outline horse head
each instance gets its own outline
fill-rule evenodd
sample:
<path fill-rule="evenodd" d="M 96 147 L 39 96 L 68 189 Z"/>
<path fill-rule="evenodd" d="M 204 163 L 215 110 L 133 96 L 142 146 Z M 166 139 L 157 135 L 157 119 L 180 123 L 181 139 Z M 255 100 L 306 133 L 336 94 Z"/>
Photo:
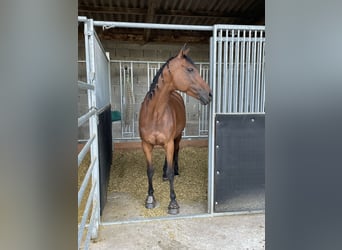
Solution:
<path fill-rule="evenodd" d="M 201 104 L 206 105 L 210 102 L 212 97 L 212 93 L 210 88 L 208 84 L 204 81 L 195 65 L 191 59 L 188 55 L 189 49 L 185 46 L 180 50 L 178 54 L 174 59 L 170 61 L 170 69 L 172 73 L 174 88 L 177 90 L 184 92 L 189 95 L 199 100 Z"/>

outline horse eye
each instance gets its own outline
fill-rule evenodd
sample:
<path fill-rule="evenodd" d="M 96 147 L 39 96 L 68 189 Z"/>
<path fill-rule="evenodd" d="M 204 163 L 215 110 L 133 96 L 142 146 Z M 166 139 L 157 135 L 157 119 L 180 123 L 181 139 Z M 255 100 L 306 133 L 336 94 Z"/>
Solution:
<path fill-rule="evenodd" d="M 193 68 L 187 68 L 188 72 L 192 72 L 193 70 Z"/>

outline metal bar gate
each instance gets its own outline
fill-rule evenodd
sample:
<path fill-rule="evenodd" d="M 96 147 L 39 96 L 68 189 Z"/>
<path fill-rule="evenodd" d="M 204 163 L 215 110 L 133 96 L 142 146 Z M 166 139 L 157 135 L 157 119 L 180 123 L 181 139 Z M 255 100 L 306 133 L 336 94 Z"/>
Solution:
<path fill-rule="evenodd" d="M 216 116 L 222 114 L 264 114 L 265 110 L 265 82 L 264 69 L 265 63 L 264 59 L 265 39 L 265 30 L 264 26 L 215 25 L 213 26 L 213 36 L 210 42 L 210 80 L 213 95 L 213 99 L 210 112 L 209 141 L 209 146 L 208 165 L 212 167 L 208 167 L 208 207 L 209 213 L 213 213 L 215 204 L 214 197 L 214 183 L 215 177 L 219 172 L 215 173 L 215 152 L 220 146 L 216 144 L 214 136 L 217 133 L 216 128 Z"/>
<path fill-rule="evenodd" d="M 78 81 L 78 85 L 79 89 L 87 91 L 88 101 L 88 112 L 82 115 L 78 119 L 78 127 L 85 125 L 89 122 L 89 138 L 78 155 L 78 164 L 79 168 L 86 155 L 90 151 L 90 163 L 87 167 L 86 173 L 80 185 L 78 193 L 78 209 L 79 213 L 78 234 L 78 249 L 89 249 L 90 238 L 97 238 L 100 219 L 100 169 L 101 161 L 99 151 L 101 140 L 98 129 L 99 117 L 103 114 L 105 110 L 110 110 L 110 98 L 109 55 L 105 53 L 98 38 L 94 30 L 93 20 L 79 17 L 79 22 L 83 22 L 84 26 L 86 65 L 86 81 Z"/>

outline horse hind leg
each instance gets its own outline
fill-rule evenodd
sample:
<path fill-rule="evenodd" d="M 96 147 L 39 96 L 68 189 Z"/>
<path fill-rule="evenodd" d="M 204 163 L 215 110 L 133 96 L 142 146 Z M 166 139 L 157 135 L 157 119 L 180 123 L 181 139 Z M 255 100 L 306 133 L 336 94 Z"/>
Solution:
<path fill-rule="evenodd" d="M 174 152 L 173 159 L 174 171 L 174 175 L 179 175 L 178 157 L 179 149 L 179 144 L 181 140 L 182 135 L 180 134 L 174 141 Z M 163 180 L 166 181 L 168 180 L 167 173 L 166 175 L 167 167 L 167 160 L 165 156 L 165 159 L 163 169 Z"/>
<path fill-rule="evenodd" d="M 174 165 L 174 173 L 175 175 L 179 175 L 179 171 L 177 170 L 179 170 L 178 161 L 179 145 L 182 137 L 182 134 L 180 134 L 174 141 L 174 159 L 173 157 Z"/>
<path fill-rule="evenodd" d="M 154 173 L 154 168 L 152 164 L 152 154 L 153 146 L 150 144 L 143 142 L 142 143 L 142 147 L 146 158 L 147 163 L 147 167 L 148 187 L 148 193 L 147 197 L 145 201 L 145 207 L 149 209 L 155 208 L 156 204 L 156 201 L 154 196 L 153 181 L 152 181 Z"/>

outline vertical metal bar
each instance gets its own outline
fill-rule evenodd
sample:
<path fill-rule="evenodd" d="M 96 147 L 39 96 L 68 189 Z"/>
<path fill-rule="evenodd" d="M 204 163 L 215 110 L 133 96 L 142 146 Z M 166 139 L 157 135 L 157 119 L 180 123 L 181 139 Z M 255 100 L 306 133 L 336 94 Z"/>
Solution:
<path fill-rule="evenodd" d="M 204 130 L 205 130 L 207 135 L 209 136 L 208 129 L 209 131 L 209 123 L 208 125 L 209 121 L 209 109 L 207 104 L 205 107 L 204 105 L 204 118 L 205 126 Z M 209 84 L 210 80 L 209 75 L 209 69 L 207 66 L 205 69 L 205 78 L 207 83 Z"/>
<path fill-rule="evenodd" d="M 233 107 L 233 112 L 237 112 L 238 110 L 238 99 L 239 81 L 239 60 L 240 48 L 239 44 L 240 36 L 240 30 L 238 30 L 237 33 L 237 39 L 235 43 L 235 58 L 234 77 L 234 85 L 233 102 L 234 100 Z"/>
<path fill-rule="evenodd" d="M 255 90 L 254 95 L 254 112 L 258 112 L 258 91 L 259 87 L 258 87 L 259 69 L 259 65 L 260 67 L 259 60 L 259 46 L 258 31 L 255 31 L 255 63 L 256 67 L 255 72 L 255 82 L 254 86 Z"/>
<path fill-rule="evenodd" d="M 259 32 L 260 36 L 258 40 L 258 74 L 257 91 L 257 106 L 256 108 L 257 112 L 261 112 L 260 108 L 261 94 L 261 78 L 262 60 L 262 40 L 262 31 L 260 30 Z"/>
<path fill-rule="evenodd" d="M 150 77 L 150 64 L 151 63 L 147 62 L 147 88 L 148 88 L 151 82 Z"/>
<path fill-rule="evenodd" d="M 253 66 L 251 82 L 251 102 L 250 100 L 251 108 L 251 112 L 255 112 L 255 87 L 256 69 L 256 42 L 257 40 L 256 35 L 256 31 L 254 31 L 254 39 L 252 49 L 252 60 Z"/>
<path fill-rule="evenodd" d="M 210 78 L 210 83 L 212 91 L 212 102 L 210 106 L 210 114 L 209 116 L 210 120 L 209 124 L 208 141 L 208 213 L 211 214 L 214 212 L 214 167 L 215 163 L 214 154 L 214 147 L 215 139 L 214 141 L 215 131 L 215 126 L 216 100 L 216 96 L 217 92 L 216 87 L 216 52 L 217 28 L 215 24 L 213 30 L 213 37 L 210 38 Z"/>
<path fill-rule="evenodd" d="M 241 75 L 240 82 L 240 87 L 239 104 L 239 112 L 241 113 L 245 111 L 244 101 L 245 85 L 245 52 L 246 34 L 246 30 L 243 30 L 243 35 L 241 52 L 241 56 L 240 75 Z"/>
<path fill-rule="evenodd" d="M 260 95 L 259 90 L 260 92 L 259 79 L 260 75 L 259 74 L 260 65 L 259 60 L 260 59 L 259 54 L 259 48 L 260 50 L 259 44 L 258 31 L 256 31 L 256 37 L 257 35 L 256 41 L 257 39 L 256 46 L 256 71 L 255 88 L 255 112 L 258 112 L 259 105 L 258 104 Z"/>
<path fill-rule="evenodd" d="M 200 105 L 198 103 L 197 105 L 199 113 L 198 118 L 198 135 L 201 135 L 202 121 L 203 117 L 202 116 L 202 109 Z M 203 75 L 202 68 L 202 64 L 199 65 L 199 70 L 200 74 L 204 80 Z"/>
<path fill-rule="evenodd" d="M 132 104 L 132 117 L 133 115 L 132 120 L 132 137 L 136 136 L 135 135 L 135 108 L 134 89 L 133 72 L 133 62 L 131 62 L 130 65 L 130 69 L 131 69 L 130 73 L 131 77 L 130 76 L 132 91 L 132 96 L 133 94 L 132 99 L 133 103 Z"/>
<path fill-rule="evenodd" d="M 199 112 L 198 119 L 198 135 L 200 136 L 202 133 L 204 125 L 205 120 L 204 119 L 204 110 L 203 105 L 202 105 L 199 103 L 198 104 L 197 103 Z M 202 63 L 200 65 L 200 74 L 205 81 L 205 75 Z"/>
<path fill-rule="evenodd" d="M 262 72 L 261 83 L 261 106 L 260 108 L 261 112 L 265 112 L 265 50 L 264 52 L 265 47 L 265 43 L 266 42 L 262 41 L 262 69 L 261 74 Z"/>
<path fill-rule="evenodd" d="M 110 53 L 108 52 L 106 52 L 106 57 L 108 61 L 107 62 L 108 77 L 109 81 L 109 102 L 112 106 L 112 89 L 111 78 L 110 63 Z"/>
<path fill-rule="evenodd" d="M 233 52 L 234 43 L 233 38 L 234 40 L 234 30 L 231 30 L 231 36 L 229 39 L 229 72 L 228 91 L 228 113 L 230 113 L 232 112 L 233 96 L 233 64 L 234 66 L 233 58 L 234 50 Z"/>
<path fill-rule="evenodd" d="M 226 113 L 227 111 L 227 103 L 228 85 L 228 30 L 226 30 L 226 39 L 224 42 L 224 57 L 223 70 L 223 94 L 222 92 L 223 98 L 222 112 Z"/>
<path fill-rule="evenodd" d="M 245 111 L 248 112 L 250 111 L 250 81 L 251 69 L 250 64 L 251 66 L 250 57 L 251 39 L 251 30 L 249 30 L 247 47 L 246 62 L 246 83 L 245 88 L 246 86 L 245 97 L 245 107 L 246 107 Z"/>
<path fill-rule="evenodd" d="M 93 20 L 89 19 L 87 27 L 88 27 L 89 57 L 90 70 L 88 78 L 88 82 L 89 82 L 95 85 L 95 89 L 91 93 L 91 107 L 97 108 L 96 95 L 97 83 L 95 79 L 96 70 L 95 65 L 95 56 L 94 31 Z M 94 115 L 89 119 L 89 124 L 90 134 L 96 135 L 96 139 L 94 141 L 91 146 L 91 161 L 95 161 L 94 169 L 92 176 L 92 185 L 94 185 L 99 179 L 98 144 L 97 118 L 98 116 Z M 99 220 L 100 216 L 99 209 L 95 216 L 95 224 L 94 228 L 87 229 L 90 230 L 93 238 L 97 238 L 98 234 Z M 100 199 L 99 186 L 97 185 L 94 192 L 93 203 L 93 209 L 97 209 L 100 203 Z"/>
<path fill-rule="evenodd" d="M 222 92 L 222 28 L 219 32 L 218 51 L 218 55 L 217 74 L 217 111 L 220 112 L 221 112 L 222 108 L 221 107 L 222 98 L 221 100 Z"/>
<path fill-rule="evenodd" d="M 122 63 L 120 60 L 119 65 L 119 76 L 120 92 L 120 109 L 122 116 L 124 115 L 123 104 L 123 88 L 122 84 L 123 80 L 122 67 Z M 124 119 L 121 119 L 121 136 L 123 139 L 124 135 Z"/>

